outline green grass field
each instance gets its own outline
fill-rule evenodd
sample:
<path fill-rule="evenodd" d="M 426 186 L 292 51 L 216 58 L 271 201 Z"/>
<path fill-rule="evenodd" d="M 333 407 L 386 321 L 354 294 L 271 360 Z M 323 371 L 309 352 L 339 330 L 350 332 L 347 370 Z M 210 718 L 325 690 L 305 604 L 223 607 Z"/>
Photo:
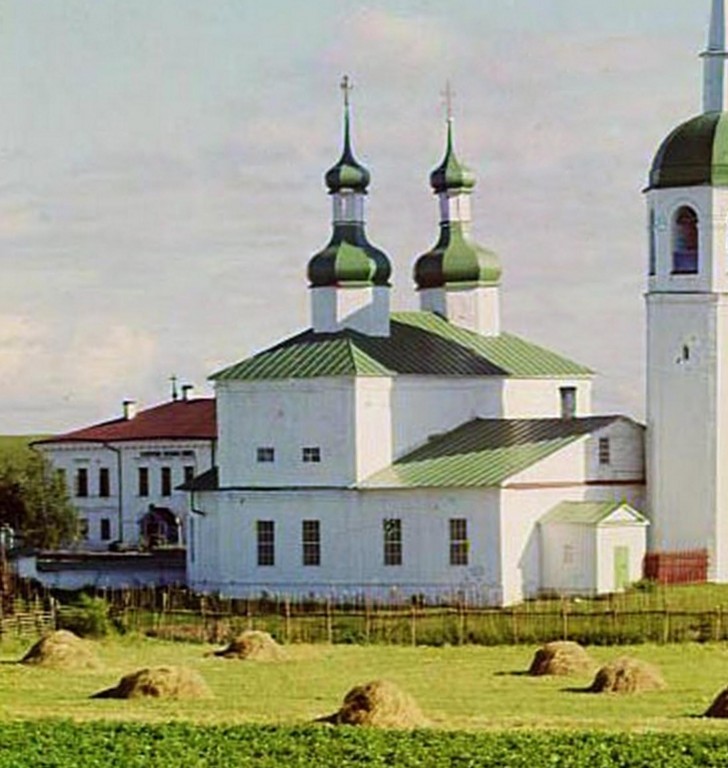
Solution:
<path fill-rule="evenodd" d="M 434 728 L 453 730 L 554 729 L 642 731 L 728 732 L 728 723 L 698 718 L 719 690 L 728 685 L 728 647 L 722 644 L 593 648 L 589 651 L 599 663 L 627 653 L 657 664 L 669 683 L 666 691 L 624 696 L 587 694 L 571 690 L 586 686 L 590 678 L 534 678 L 524 675 L 535 649 L 526 647 L 426 647 L 288 646 L 289 661 L 273 663 L 231 661 L 205 655 L 211 647 L 133 638 L 100 641 L 96 647 L 105 667 L 102 671 L 61 672 L 15 664 L 25 647 L 16 644 L 0 646 L 0 720 L 35 719 L 62 715 L 77 721 L 99 720 L 159 722 L 187 721 L 199 724 L 237 724 L 244 723 L 302 725 L 337 709 L 345 692 L 356 684 L 379 678 L 389 679 L 413 694 Z M 182 702 L 92 700 L 89 695 L 115 683 L 121 675 L 141 667 L 162 664 L 180 664 L 198 669 L 213 690 L 214 700 Z"/>

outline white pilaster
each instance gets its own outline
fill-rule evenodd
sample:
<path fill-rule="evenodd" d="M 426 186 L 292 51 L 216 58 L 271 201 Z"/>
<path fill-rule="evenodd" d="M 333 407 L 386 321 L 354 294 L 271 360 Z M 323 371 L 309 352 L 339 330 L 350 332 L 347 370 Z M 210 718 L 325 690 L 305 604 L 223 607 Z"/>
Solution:
<path fill-rule="evenodd" d="M 354 330 L 370 336 L 389 337 L 390 331 L 389 286 L 323 286 L 311 288 L 312 327 L 315 333 L 335 333 L 344 329 Z"/>

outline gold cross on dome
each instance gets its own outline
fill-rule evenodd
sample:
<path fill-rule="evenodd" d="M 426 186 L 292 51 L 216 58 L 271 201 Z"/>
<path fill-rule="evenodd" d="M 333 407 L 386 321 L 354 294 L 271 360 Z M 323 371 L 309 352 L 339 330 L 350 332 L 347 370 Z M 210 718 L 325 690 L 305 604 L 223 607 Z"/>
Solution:
<path fill-rule="evenodd" d="M 340 83 L 340 87 L 344 95 L 344 106 L 347 107 L 349 106 L 349 96 L 354 87 L 350 80 L 349 75 L 344 75 Z"/>

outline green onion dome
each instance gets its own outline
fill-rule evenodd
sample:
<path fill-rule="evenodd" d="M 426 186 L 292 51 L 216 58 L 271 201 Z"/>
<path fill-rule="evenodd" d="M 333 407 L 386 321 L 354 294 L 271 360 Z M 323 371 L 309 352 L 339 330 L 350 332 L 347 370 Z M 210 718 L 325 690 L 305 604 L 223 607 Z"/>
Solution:
<path fill-rule="evenodd" d="M 356 160 L 351 149 L 349 121 L 349 112 L 347 107 L 344 120 L 344 146 L 342 154 L 338 162 L 325 173 L 325 182 L 331 194 L 337 193 L 343 189 L 351 190 L 356 192 L 365 193 L 370 181 L 370 172 Z"/>
<path fill-rule="evenodd" d="M 414 279 L 418 289 L 439 288 L 449 284 L 498 285 L 502 274 L 502 269 L 498 255 L 469 239 L 460 222 L 443 222 L 441 227 L 439 240 L 433 249 L 419 257 L 414 268 Z"/>
<path fill-rule="evenodd" d="M 670 188 L 703 185 L 728 186 L 728 112 L 708 112 L 692 118 L 679 126 L 664 140 L 655 157 L 650 171 L 649 182 L 649 189 Z"/>
<path fill-rule="evenodd" d="M 331 240 L 325 248 L 310 259 L 308 266 L 308 278 L 311 287 L 335 286 L 339 285 L 358 286 L 369 285 L 388 286 L 391 275 L 391 265 L 386 254 L 369 243 L 362 224 L 358 222 L 335 223 Z"/>
<path fill-rule="evenodd" d="M 448 120 L 448 125 L 446 153 L 440 165 L 430 173 L 430 183 L 435 192 L 439 193 L 454 189 L 472 190 L 476 183 L 476 177 L 468 167 L 458 161 L 453 148 L 452 131 L 452 121 Z"/>

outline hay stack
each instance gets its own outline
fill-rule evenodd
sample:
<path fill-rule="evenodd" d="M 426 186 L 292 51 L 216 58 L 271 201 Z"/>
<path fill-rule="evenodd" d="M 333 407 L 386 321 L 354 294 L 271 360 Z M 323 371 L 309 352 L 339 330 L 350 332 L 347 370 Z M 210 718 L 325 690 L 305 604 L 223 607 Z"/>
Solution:
<path fill-rule="evenodd" d="M 591 672 L 597 666 L 581 645 L 575 642 L 567 641 L 554 641 L 546 644 L 536 651 L 528 673 L 533 676 L 556 675 L 564 676 Z"/>
<path fill-rule="evenodd" d="M 158 698 L 187 699 L 208 698 L 212 695 L 207 685 L 198 672 L 184 667 L 177 667 L 159 666 L 161 667 L 145 668 L 124 676 L 116 686 L 97 693 L 91 698 L 107 698 L 126 699 L 146 697 Z"/>
<path fill-rule="evenodd" d="M 21 660 L 21 664 L 36 665 L 67 669 L 98 669 L 101 665 L 89 643 L 67 630 L 58 630 L 46 635 L 33 645 Z"/>
<path fill-rule="evenodd" d="M 353 688 L 347 693 L 338 712 L 322 720 L 337 725 L 350 725 L 389 728 L 413 728 L 426 725 L 426 721 L 419 708 L 411 696 L 392 683 L 384 680 L 377 680 Z"/>
<path fill-rule="evenodd" d="M 710 706 L 706 711 L 703 716 L 713 718 L 728 718 L 728 688 L 727 688 L 720 692 Z"/>
<path fill-rule="evenodd" d="M 225 658 L 264 661 L 279 661 L 285 659 L 286 653 L 270 634 L 260 631 L 249 630 L 244 632 L 233 640 L 226 648 L 215 652 L 216 656 Z"/>
<path fill-rule="evenodd" d="M 599 669 L 592 684 L 588 690 L 595 693 L 611 692 L 620 693 L 629 693 L 664 689 L 666 684 L 657 668 L 643 661 L 628 657 L 622 657 Z"/>

